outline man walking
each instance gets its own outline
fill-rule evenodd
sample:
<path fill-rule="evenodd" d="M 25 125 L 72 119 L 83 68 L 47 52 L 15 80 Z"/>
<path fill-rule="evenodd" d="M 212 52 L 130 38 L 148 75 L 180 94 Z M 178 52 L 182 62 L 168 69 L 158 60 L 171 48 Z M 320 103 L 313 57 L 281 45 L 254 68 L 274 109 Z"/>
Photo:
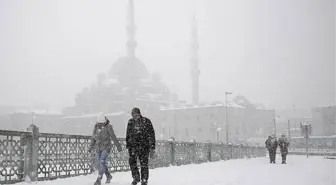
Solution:
<path fill-rule="evenodd" d="M 279 138 L 279 143 L 280 149 L 282 160 L 282 164 L 286 164 L 286 157 L 288 153 L 288 150 L 289 142 L 285 134 L 282 134 L 280 140 Z"/>
<path fill-rule="evenodd" d="M 275 162 L 276 156 L 276 152 L 278 144 L 277 140 L 275 136 L 269 136 L 269 137 L 266 141 L 265 143 L 266 147 L 268 150 L 269 151 L 270 163 L 277 163 Z"/>
<path fill-rule="evenodd" d="M 141 181 L 141 185 L 147 185 L 149 176 L 148 161 L 149 156 L 153 159 L 155 152 L 155 134 L 153 126 L 151 122 L 148 118 L 142 116 L 139 108 L 132 108 L 132 118 L 128 122 L 126 134 L 126 147 L 129 151 L 129 163 L 131 170 L 132 176 L 133 178 L 132 185 L 137 185 Z M 141 168 L 141 178 L 137 165 L 137 160 L 139 157 Z"/>
<path fill-rule="evenodd" d="M 97 118 L 94 128 L 93 134 L 89 150 L 90 154 L 91 152 L 95 147 L 97 166 L 99 173 L 98 177 L 94 185 L 101 185 L 101 181 L 104 174 L 106 175 L 106 183 L 110 183 L 112 176 L 109 171 L 107 165 L 107 159 L 109 154 L 112 147 L 112 139 L 117 148 L 118 152 L 122 152 L 122 148 L 114 132 L 112 125 L 108 124 L 111 122 L 102 114 L 100 114 Z"/>

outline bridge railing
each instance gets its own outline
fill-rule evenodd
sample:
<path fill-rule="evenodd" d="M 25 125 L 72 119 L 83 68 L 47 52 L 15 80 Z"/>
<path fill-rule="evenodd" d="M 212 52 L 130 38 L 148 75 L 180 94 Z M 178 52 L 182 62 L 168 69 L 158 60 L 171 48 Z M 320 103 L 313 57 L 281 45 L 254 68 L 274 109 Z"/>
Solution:
<path fill-rule="evenodd" d="M 88 151 L 92 136 L 39 133 L 38 128 L 32 124 L 25 132 L 21 132 L 0 130 L 0 184 L 11 184 L 24 181 L 35 181 L 50 180 L 58 178 L 65 178 L 75 176 L 90 174 L 95 171 L 95 154 Z M 265 149 L 261 147 L 246 146 L 240 145 L 231 145 L 207 143 L 166 141 L 157 141 L 156 152 L 157 156 L 150 160 L 150 168 L 164 167 L 172 165 L 182 165 L 194 163 L 200 163 L 223 160 L 244 158 L 261 157 L 266 155 Z M 114 145 L 111 151 L 108 166 L 111 171 L 130 171 L 128 161 L 128 152 L 125 146 L 125 139 L 120 139 L 123 150 L 119 153 Z"/>
<path fill-rule="evenodd" d="M 308 150 L 308 154 L 310 155 L 325 156 L 336 156 L 336 149 L 326 148 L 309 148 Z M 288 152 L 289 154 L 300 155 L 306 155 L 306 149 L 304 148 L 290 148 Z"/>

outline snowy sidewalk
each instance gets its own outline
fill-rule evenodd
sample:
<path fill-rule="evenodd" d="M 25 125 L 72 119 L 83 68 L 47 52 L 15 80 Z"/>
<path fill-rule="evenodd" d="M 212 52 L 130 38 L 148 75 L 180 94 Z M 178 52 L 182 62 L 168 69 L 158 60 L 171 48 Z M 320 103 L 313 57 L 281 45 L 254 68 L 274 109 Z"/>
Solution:
<path fill-rule="evenodd" d="M 209 163 L 187 165 L 185 166 L 162 168 L 155 169 L 150 171 L 149 185 L 335 185 L 336 165 L 336 160 L 326 159 L 322 157 L 309 157 L 308 159 L 304 156 L 288 156 L 286 165 L 280 164 L 280 156 L 277 156 L 277 164 L 270 164 L 268 158 L 265 157 L 253 159 L 235 160 L 222 161 Z M 82 176 L 65 179 L 61 179 L 50 181 L 39 182 L 35 185 L 92 185 L 96 178 L 95 174 L 94 175 Z M 112 181 L 111 185 L 129 185 L 131 181 L 131 177 L 130 172 L 113 173 L 114 178 Z M 32 185 L 27 183 L 19 183 L 19 185 Z"/>

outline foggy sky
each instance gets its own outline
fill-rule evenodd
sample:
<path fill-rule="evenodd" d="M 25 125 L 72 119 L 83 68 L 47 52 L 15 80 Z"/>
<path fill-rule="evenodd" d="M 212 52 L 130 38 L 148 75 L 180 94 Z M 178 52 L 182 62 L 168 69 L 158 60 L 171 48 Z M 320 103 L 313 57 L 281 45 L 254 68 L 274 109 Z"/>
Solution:
<path fill-rule="evenodd" d="M 198 23 L 200 48 L 199 52 L 201 73 L 200 80 L 200 97 L 202 101 L 224 100 L 224 91 L 231 91 L 235 94 L 245 95 L 251 102 L 264 104 L 271 108 L 289 108 L 295 104 L 297 108 L 309 109 L 315 105 L 335 103 L 336 86 L 335 73 L 335 0 L 281 0 L 276 1 L 256 0 L 135 0 L 137 30 L 136 35 L 138 45 L 136 54 L 152 73 L 159 72 L 171 91 L 176 92 L 182 100 L 191 100 L 190 56 L 191 20 L 192 13 L 196 12 Z M 76 93 L 95 82 L 98 73 L 108 72 L 114 61 L 126 53 L 126 0 L 99 0 L 64 0 L 56 1 L 34 0 L 29 1 L 19 0 L 0 0 L 0 105 L 31 105 L 42 104 L 54 107 L 59 107 L 73 105 Z"/>

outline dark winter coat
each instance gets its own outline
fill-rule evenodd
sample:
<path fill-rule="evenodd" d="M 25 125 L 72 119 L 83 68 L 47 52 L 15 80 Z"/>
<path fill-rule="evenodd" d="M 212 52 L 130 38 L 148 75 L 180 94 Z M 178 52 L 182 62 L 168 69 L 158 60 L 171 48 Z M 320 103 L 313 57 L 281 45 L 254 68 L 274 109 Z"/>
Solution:
<path fill-rule="evenodd" d="M 275 152 L 277 150 L 278 142 L 276 138 L 268 138 L 265 143 L 266 147 L 269 151 L 270 152 Z"/>
<path fill-rule="evenodd" d="M 112 147 L 112 140 L 117 147 L 121 147 L 119 142 L 114 132 L 112 125 L 108 124 L 110 123 L 108 119 L 107 119 L 106 123 L 96 123 L 96 125 L 94 127 L 91 143 L 90 148 L 91 149 L 95 148 L 97 152 L 105 150 L 110 151 Z"/>
<path fill-rule="evenodd" d="M 281 154 L 288 154 L 288 150 L 289 142 L 287 138 L 282 137 L 282 138 L 279 139 L 279 143 Z"/>
<path fill-rule="evenodd" d="M 150 120 L 150 119 L 141 116 L 137 121 L 133 118 L 131 118 L 128 122 L 126 134 L 126 148 L 131 149 L 129 148 L 138 147 L 145 149 L 155 149 L 155 132 L 152 124 Z"/>

